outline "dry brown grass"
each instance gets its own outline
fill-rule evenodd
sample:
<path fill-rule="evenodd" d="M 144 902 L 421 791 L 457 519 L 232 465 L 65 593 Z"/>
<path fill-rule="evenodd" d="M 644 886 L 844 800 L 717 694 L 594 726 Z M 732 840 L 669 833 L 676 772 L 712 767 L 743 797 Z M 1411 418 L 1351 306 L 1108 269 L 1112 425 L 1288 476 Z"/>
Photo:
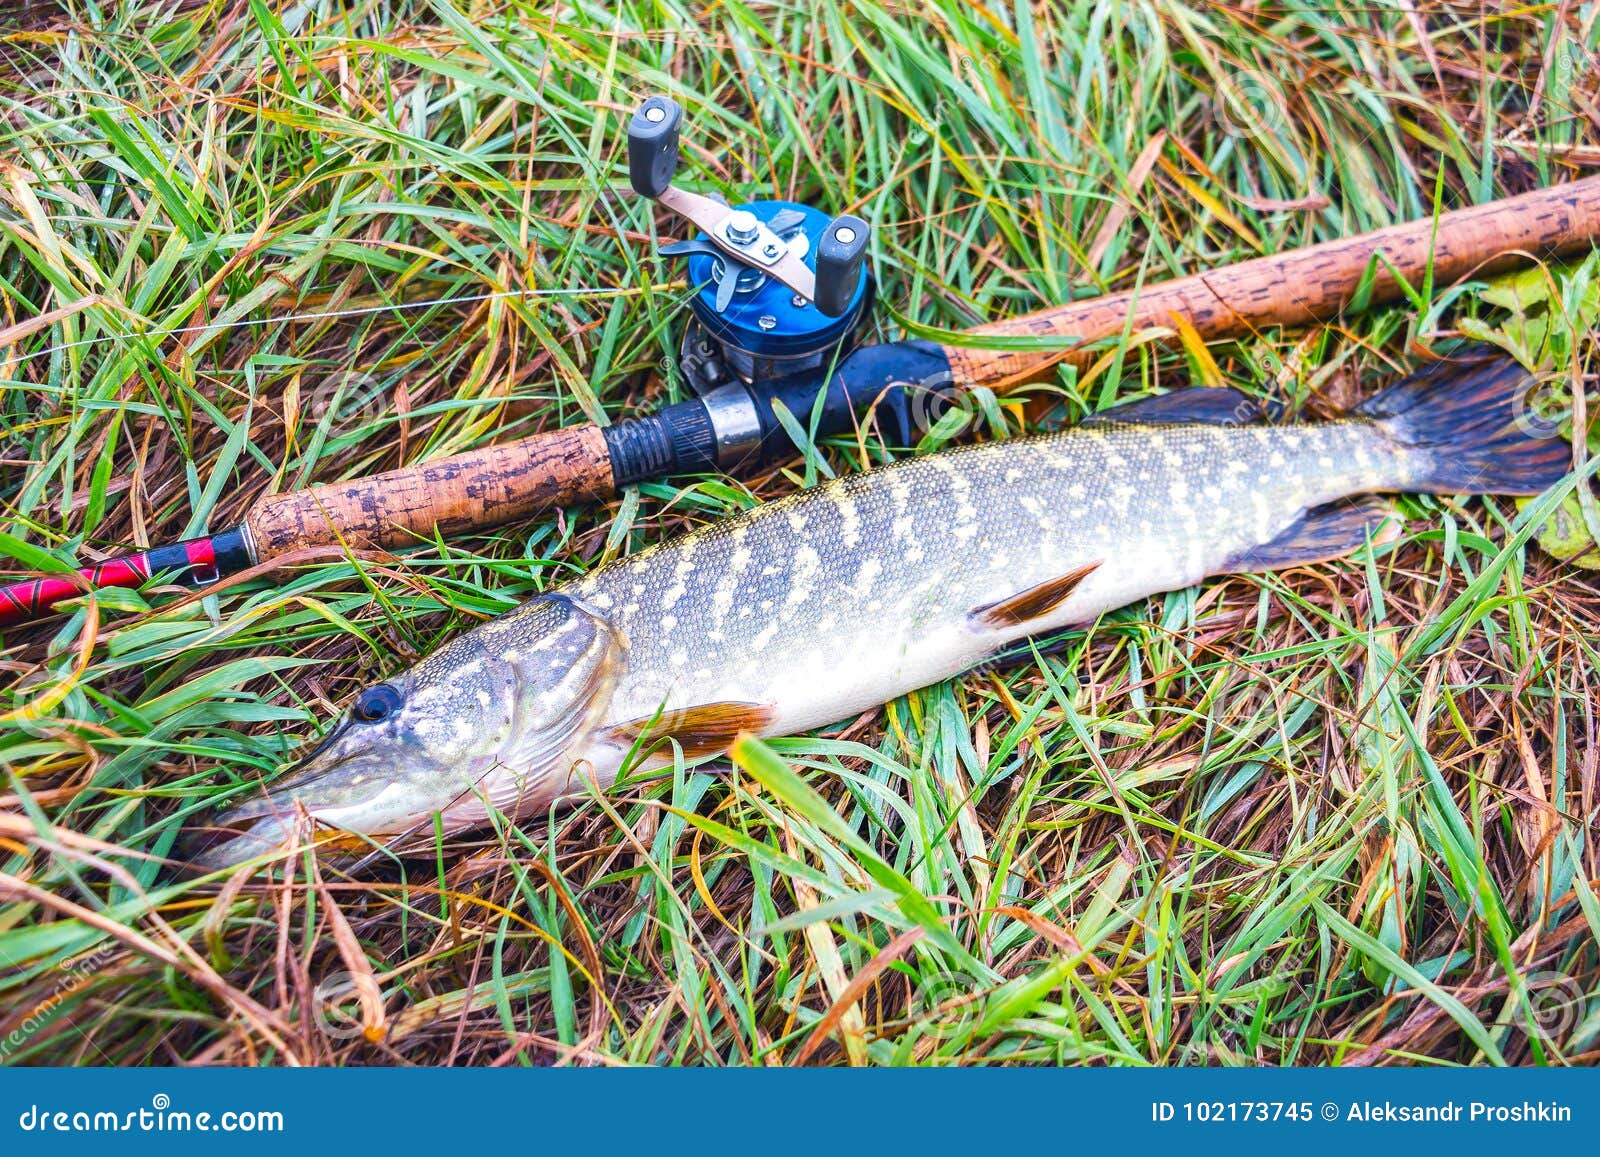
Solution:
<path fill-rule="evenodd" d="M 1509 503 L 1413 501 L 1406 537 L 1380 557 L 1182 591 L 1073 634 L 1051 657 L 929 689 L 827 734 L 774 745 L 845 822 L 855 843 L 816 821 L 764 766 L 679 771 L 419 857 L 346 869 L 295 857 L 276 874 L 197 883 L 162 866 L 180 827 L 254 782 L 357 688 L 484 616 L 604 558 L 794 487 L 821 460 L 853 469 L 861 451 L 843 445 L 753 478 L 648 486 L 639 498 L 414 553 L 310 560 L 292 571 L 7 633 L 0 666 L 46 719 L 0 733 L 9 786 L 0 816 L 0 1056 L 17 1063 L 1164 1063 L 1592 1063 L 1600 1047 L 1595 574 L 1511 541 Z M 5 347 L 0 530 L 68 560 L 231 525 L 270 489 L 347 477 L 555 425 L 649 409 L 683 391 L 663 365 L 683 296 L 652 258 L 648 214 L 618 193 L 621 119 L 639 93 L 668 87 L 690 108 L 690 174 L 738 199 L 779 192 L 874 220 L 882 301 L 920 323 L 949 327 L 1370 227 L 1448 205 L 1549 184 L 1600 161 L 1592 18 L 1565 3 L 1495 14 L 1478 5 L 1418 3 L 1416 15 L 1347 5 L 1160 5 L 1042 8 L 1021 35 L 962 5 L 739 11 L 626 5 L 611 14 L 510 5 L 451 22 L 434 10 L 375 4 L 272 30 L 246 4 L 133 6 L 100 28 L 78 12 L 11 34 L 0 194 L 0 293 L 6 326 L 95 295 L 98 303 Z M 1311 411 L 1344 405 L 1470 316 L 1503 327 L 1505 313 L 1440 286 L 1431 304 L 1212 348 L 1229 380 Z M 1192 358 L 1138 348 L 1118 374 L 1052 384 L 1070 411 L 1191 375 Z M 634 289 L 627 297 L 519 298 L 291 322 L 271 318 L 513 290 L 587 287 Z M 947 944 L 883 894 L 874 856 L 938 908 Z M 1587 384 L 1589 337 L 1582 325 L 1549 356 Z M 248 319 L 265 323 L 141 340 L 132 334 Z M 327 408 L 349 375 L 377 402 Z M 1581 299 L 1588 265 L 1558 282 Z"/>

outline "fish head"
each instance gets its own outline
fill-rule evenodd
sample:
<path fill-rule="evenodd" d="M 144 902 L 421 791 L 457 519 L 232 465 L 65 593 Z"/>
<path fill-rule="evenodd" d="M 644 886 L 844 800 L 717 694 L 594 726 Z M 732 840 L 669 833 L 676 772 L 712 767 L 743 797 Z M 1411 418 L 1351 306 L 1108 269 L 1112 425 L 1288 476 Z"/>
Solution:
<path fill-rule="evenodd" d="M 445 645 L 399 676 L 361 689 L 332 731 L 264 794 L 221 815 L 191 850 L 190 861 L 200 868 L 226 867 L 273 850 L 287 839 L 302 807 L 317 823 L 349 834 L 331 841 L 335 846 L 366 847 L 371 840 L 397 839 L 417 830 L 432 833 L 434 814 L 441 815 L 447 833 L 481 821 L 490 807 L 528 811 L 544 806 L 567 790 L 576 754 L 607 708 L 625 659 L 625 641 L 601 614 L 567 595 L 543 595 Z"/>

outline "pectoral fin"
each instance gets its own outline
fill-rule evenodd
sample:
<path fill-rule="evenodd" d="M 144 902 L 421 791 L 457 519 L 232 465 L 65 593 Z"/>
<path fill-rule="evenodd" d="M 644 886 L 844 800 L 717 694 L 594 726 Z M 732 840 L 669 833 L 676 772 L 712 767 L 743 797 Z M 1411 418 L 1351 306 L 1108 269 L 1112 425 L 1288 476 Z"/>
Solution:
<path fill-rule="evenodd" d="M 1002 600 L 973 608 L 966 615 L 969 624 L 980 629 L 1002 629 L 1016 627 L 1047 618 L 1070 596 L 1084 579 L 1102 564 L 1098 561 L 1094 561 L 1058 577 L 1029 588 Z"/>
<path fill-rule="evenodd" d="M 677 741 L 686 758 L 696 758 L 725 750 L 741 732 L 761 733 L 775 718 L 775 709 L 769 704 L 734 702 L 714 702 L 693 707 L 663 712 L 656 716 L 624 722 L 610 727 L 603 738 L 618 746 L 631 746 L 638 742 L 648 746 L 669 738 Z"/>
<path fill-rule="evenodd" d="M 1307 509 L 1297 520 L 1271 541 L 1250 549 L 1227 563 L 1218 573 L 1257 572 L 1320 562 L 1350 554 L 1365 545 L 1370 534 L 1376 540 L 1382 541 L 1379 533 L 1385 522 L 1395 518 L 1393 508 L 1387 500 L 1373 494 Z"/>

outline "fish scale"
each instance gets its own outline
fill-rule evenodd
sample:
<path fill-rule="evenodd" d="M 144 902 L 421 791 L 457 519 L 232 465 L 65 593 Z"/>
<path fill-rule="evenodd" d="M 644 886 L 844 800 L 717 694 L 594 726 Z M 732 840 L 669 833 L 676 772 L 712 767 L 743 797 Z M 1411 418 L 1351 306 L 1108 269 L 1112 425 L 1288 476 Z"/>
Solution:
<path fill-rule="evenodd" d="M 1396 384 L 1338 421 L 1276 425 L 1252 421 L 1254 404 L 1234 390 L 1191 389 L 1113 409 L 1106 418 L 1057 434 L 957 448 L 830 481 L 601 567 L 451 641 L 413 668 L 358 694 L 349 714 L 283 783 L 221 819 L 221 837 L 196 854 L 199 863 L 220 867 L 266 851 L 285 838 L 287 818 L 301 806 L 321 824 L 401 843 L 479 825 L 496 809 L 519 816 L 612 782 L 631 759 L 647 764 L 722 752 L 742 730 L 770 736 L 811 730 L 973 667 L 1026 637 L 1093 620 L 1105 611 L 1221 573 L 1304 565 L 1347 554 L 1365 544 L 1393 513 L 1375 491 L 1538 493 L 1571 465 L 1567 447 L 1519 422 L 1526 376 L 1513 362 L 1430 369 Z"/>

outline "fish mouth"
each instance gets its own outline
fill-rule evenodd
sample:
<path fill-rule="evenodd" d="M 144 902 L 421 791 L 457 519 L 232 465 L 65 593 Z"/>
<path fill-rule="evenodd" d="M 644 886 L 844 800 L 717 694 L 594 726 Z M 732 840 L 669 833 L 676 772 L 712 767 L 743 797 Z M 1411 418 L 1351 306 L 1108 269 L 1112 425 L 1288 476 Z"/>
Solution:
<path fill-rule="evenodd" d="M 363 837 L 351 832 L 340 832 L 336 825 L 317 816 L 319 810 L 340 810 L 365 804 L 376 798 L 387 786 L 381 776 L 361 777 L 360 769 L 376 770 L 373 761 L 357 754 L 335 757 L 331 748 L 345 728 L 335 729 L 304 756 L 294 762 L 282 779 L 242 803 L 225 810 L 205 824 L 191 827 L 178 847 L 178 858 L 188 867 L 205 871 L 226 869 L 282 849 L 300 825 L 300 806 L 304 806 L 319 829 L 314 842 L 320 850 L 368 849 L 374 836 Z"/>
<path fill-rule="evenodd" d="M 231 869 L 253 860 L 283 852 L 295 833 L 297 816 L 263 816 L 253 820 L 230 822 L 231 813 L 226 813 L 209 824 L 190 828 L 180 843 L 175 858 L 183 867 L 195 872 L 209 872 Z M 380 837 L 365 836 L 319 823 L 312 817 L 316 829 L 303 845 L 313 847 L 320 853 L 368 853 Z"/>
<path fill-rule="evenodd" d="M 230 813 L 225 813 L 209 823 L 188 828 L 177 846 L 175 858 L 186 868 L 196 872 L 224 870 L 279 850 L 291 834 L 276 817 L 263 817 L 252 822 L 248 820 L 233 822 Z"/>

